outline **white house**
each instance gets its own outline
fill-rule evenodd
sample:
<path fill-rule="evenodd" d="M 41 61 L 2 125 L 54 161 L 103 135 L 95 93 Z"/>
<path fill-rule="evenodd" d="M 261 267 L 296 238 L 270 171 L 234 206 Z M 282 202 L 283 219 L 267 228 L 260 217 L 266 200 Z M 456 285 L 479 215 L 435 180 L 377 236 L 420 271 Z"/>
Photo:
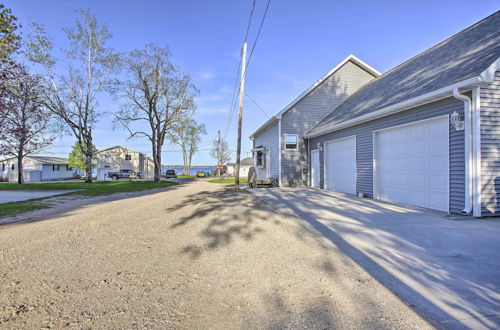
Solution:
<path fill-rule="evenodd" d="M 247 177 L 248 175 L 249 170 L 253 165 L 253 160 L 250 156 L 246 158 L 242 159 L 240 165 L 240 170 L 239 175 L 240 173 L 240 178 Z M 236 163 L 227 163 L 227 174 L 230 176 L 235 176 L 236 172 Z"/>
<path fill-rule="evenodd" d="M 126 169 L 142 173 L 145 179 L 154 179 L 154 163 L 152 159 L 148 158 L 145 154 L 125 148 L 121 146 L 116 146 L 99 151 L 96 156 L 97 161 L 96 170 L 97 180 L 107 180 L 107 173 Z"/>
<path fill-rule="evenodd" d="M 59 157 L 33 156 L 25 156 L 23 163 L 23 175 L 25 182 L 36 182 L 56 180 L 69 179 L 81 174 L 78 170 L 72 169 L 68 164 L 68 159 Z M 18 174 L 18 163 L 17 158 L 11 158 L 0 161 L 0 177 L 6 179 L 10 182 L 17 182 Z"/>

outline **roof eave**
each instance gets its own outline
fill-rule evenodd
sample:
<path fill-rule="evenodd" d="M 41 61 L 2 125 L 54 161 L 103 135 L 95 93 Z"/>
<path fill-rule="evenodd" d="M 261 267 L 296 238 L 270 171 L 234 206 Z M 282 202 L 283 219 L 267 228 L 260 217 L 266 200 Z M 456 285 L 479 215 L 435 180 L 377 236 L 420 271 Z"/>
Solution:
<path fill-rule="evenodd" d="M 444 97 L 450 96 L 454 88 L 464 88 L 477 86 L 489 82 L 481 75 L 470 78 L 465 80 L 439 89 L 402 102 L 397 103 L 349 120 L 336 125 L 328 126 L 324 128 L 314 131 L 314 128 L 304 135 L 304 138 L 309 139 L 330 133 L 359 124 L 406 110 L 428 103 L 435 101 Z"/>
<path fill-rule="evenodd" d="M 272 125 L 274 122 L 279 120 L 280 119 L 275 116 L 274 116 L 269 119 L 262 125 L 253 133 L 251 134 L 249 138 L 253 140 L 255 137 L 257 135 Z"/>

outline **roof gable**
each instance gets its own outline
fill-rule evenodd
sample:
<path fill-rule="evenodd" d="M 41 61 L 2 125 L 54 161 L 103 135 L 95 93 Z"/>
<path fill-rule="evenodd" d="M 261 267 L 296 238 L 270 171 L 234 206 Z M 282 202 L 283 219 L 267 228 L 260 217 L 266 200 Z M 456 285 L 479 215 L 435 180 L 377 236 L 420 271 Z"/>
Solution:
<path fill-rule="evenodd" d="M 294 107 L 298 103 L 317 88 L 320 86 L 349 62 L 353 63 L 361 69 L 364 70 L 374 77 L 378 77 L 381 73 L 360 59 L 352 54 L 348 56 L 322 77 L 314 83 L 302 93 L 292 101 L 279 112 L 268 120 L 255 131 L 249 138 L 253 138 L 268 127 L 275 121 L 280 119 L 286 112 Z"/>

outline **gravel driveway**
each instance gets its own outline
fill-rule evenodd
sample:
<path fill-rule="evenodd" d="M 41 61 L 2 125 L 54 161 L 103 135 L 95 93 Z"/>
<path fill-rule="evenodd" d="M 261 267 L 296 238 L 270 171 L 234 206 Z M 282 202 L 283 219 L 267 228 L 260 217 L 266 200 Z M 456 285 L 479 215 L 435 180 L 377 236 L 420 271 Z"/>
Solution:
<path fill-rule="evenodd" d="M 332 243 L 305 230 L 296 219 L 283 217 L 245 191 L 235 192 L 226 186 L 197 181 L 179 185 L 153 194 L 82 206 L 73 210 L 62 210 L 59 214 L 46 210 L 23 216 L 28 222 L 0 226 L 0 328 L 76 327 L 81 328 L 253 328 L 430 328 L 428 324 L 410 308 L 338 250 Z"/>

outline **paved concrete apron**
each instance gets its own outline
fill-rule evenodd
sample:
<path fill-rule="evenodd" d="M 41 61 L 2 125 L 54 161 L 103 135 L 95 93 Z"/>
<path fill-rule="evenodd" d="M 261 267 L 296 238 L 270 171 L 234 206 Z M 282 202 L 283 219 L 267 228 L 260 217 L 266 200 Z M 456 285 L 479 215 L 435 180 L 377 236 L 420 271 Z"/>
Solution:
<path fill-rule="evenodd" d="M 415 306 L 435 324 L 440 327 L 453 328 L 469 327 L 474 328 L 500 328 L 500 219 L 477 220 L 470 218 L 466 220 L 451 220 L 442 212 L 404 206 L 353 197 L 322 190 L 303 188 L 277 188 L 273 189 L 249 189 L 253 194 L 282 212 L 297 215 L 309 224 L 311 229 L 330 239 L 347 255 L 408 303 Z"/>
<path fill-rule="evenodd" d="M 23 201 L 33 199 L 48 197 L 64 194 L 75 191 L 77 190 L 0 190 L 0 204 L 4 203 L 13 202 Z"/>

